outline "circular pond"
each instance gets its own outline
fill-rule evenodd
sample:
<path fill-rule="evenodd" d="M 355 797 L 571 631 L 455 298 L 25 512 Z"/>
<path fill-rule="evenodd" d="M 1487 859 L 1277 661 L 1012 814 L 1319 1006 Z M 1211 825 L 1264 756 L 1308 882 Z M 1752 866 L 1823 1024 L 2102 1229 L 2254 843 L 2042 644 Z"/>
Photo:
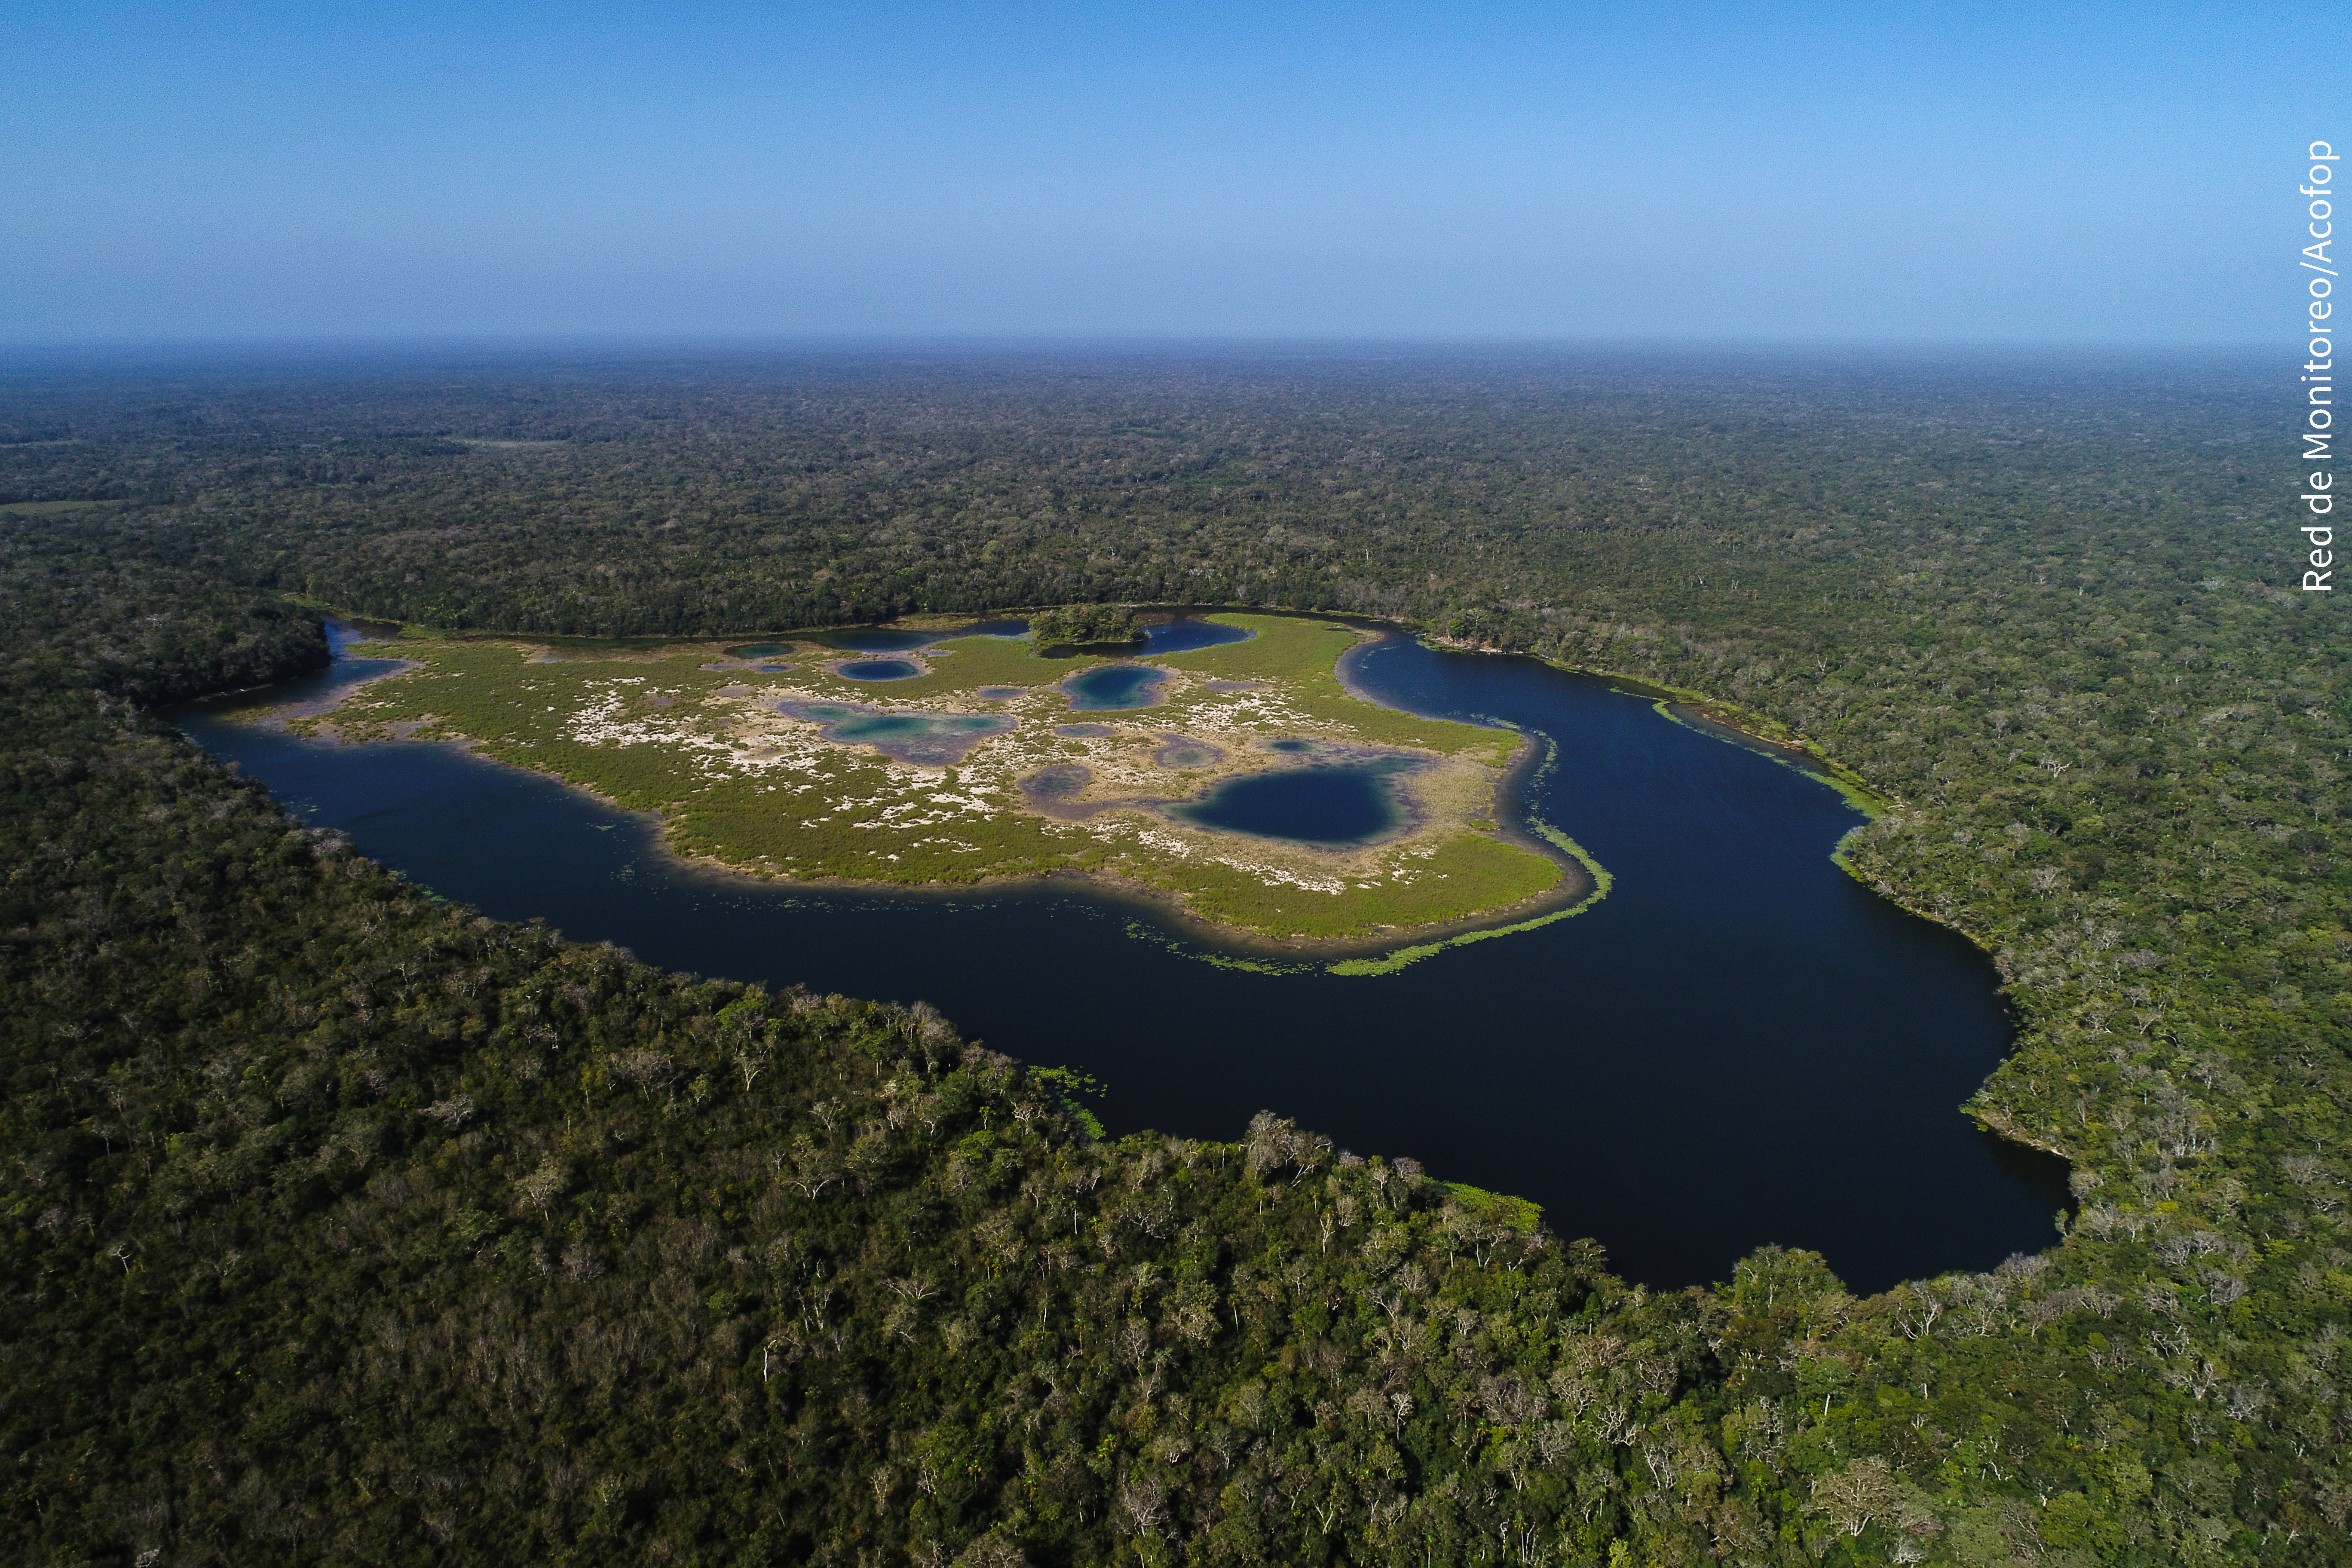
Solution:
<path fill-rule="evenodd" d="M 1074 675 L 1062 684 L 1074 710 L 1118 710 L 1147 707 L 1155 700 L 1157 687 L 1167 679 L 1164 671 L 1134 665 L 1106 665 Z"/>

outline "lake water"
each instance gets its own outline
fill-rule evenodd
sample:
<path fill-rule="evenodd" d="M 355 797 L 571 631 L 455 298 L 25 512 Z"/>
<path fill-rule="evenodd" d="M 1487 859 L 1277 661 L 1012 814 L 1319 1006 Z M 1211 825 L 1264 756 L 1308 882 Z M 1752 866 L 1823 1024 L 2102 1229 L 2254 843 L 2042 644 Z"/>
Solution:
<path fill-rule="evenodd" d="M 1216 784 L 1201 801 L 1171 806 L 1171 814 L 1197 826 L 1334 847 L 1361 846 L 1397 831 L 1408 819 L 1390 781 L 1412 764 L 1385 759 L 1292 768 L 1243 775 Z"/>
<path fill-rule="evenodd" d="M 808 634 L 809 640 L 841 651 L 886 653 L 908 651 L 950 638 L 974 636 L 1017 637 L 1026 633 L 1028 623 L 1023 619 L 988 619 L 948 629 L 915 630 L 884 626 L 869 626 L 839 628 Z M 737 657 L 758 657 L 740 653 Z"/>
<path fill-rule="evenodd" d="M 1231 1140 L 1261 1108 L 1293 1117 L 1359 1152 L 1418 1157 L 1436 1174 L 1535 1199 L 1561 1235 L 1598 1237 L 1625 1275 L 1662 1287 L 1726 1278 L 1737 1258 L 1763 1242 L 1816 1248 L 1862 1289 L 2046 1247 L 2065 1196 L 2061 1163 L 1978 1131 L 1956 1109 L 1998 1060 L 2010 1037 L 1991 968 L 1964 940 L 1875 898 L 1826 858 L 1857 815 L 1821 782 L 1765 755 L 1667 721 L 1641 700 L 1527 659 L 1451 655 L 1394 637 L 1350 659 L 1350 678 L 1386 702 L 1442 717 L 1507 721 L 1558 742 L 1559 763 L 1530 785 L 1531 805 L 1616 874 L 1614 891 L 1583 916 L 1450 951 L 1384 977 L 1257 974 L 1202 963 L 1142 907 L 1072 886 L 939 895 L 803 890 L 683 868 L 658 852 L 651 825 L 546 779 L 429 742 L 335 747 L 223 721 L 235 708 L 321 694 L 365 672 L 350 659 L 304 682 L 183 712 L 190 734 L 262 781 L 307 820 L 349 832 L 363 853 L 502 920 L 543 916 L 575 939 L 612 941 L 664 967 L 941 1006 L 969 1036 L 1035 1063 L 1072 1065 L 1109 1085 L 1096 1107 L 1109 1127 Z"/>
<path fill-rule="evenodd" d="M 1247 629 L 1193 619 L 1179 619 L 1173 621 L 1146 626 L 1144 629 L 1145 645 L 1143 651 L 1147 656 L 1171 654 L 1250 639 L 1257 634 Z"/>
<path fill-rule="evenodd" d="M 919 667 L 909 661 L 898 659 L 867 659 L 846 662 L 837 667 L 836 673 L 846 679 L 864 681 L 884 681 L 911 679 L 922 673 Z"/>

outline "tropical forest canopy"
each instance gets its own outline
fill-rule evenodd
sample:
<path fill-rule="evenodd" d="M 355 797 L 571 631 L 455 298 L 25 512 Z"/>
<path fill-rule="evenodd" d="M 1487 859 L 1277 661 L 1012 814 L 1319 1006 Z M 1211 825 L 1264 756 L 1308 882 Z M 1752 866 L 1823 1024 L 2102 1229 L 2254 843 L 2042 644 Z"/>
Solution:
<path fill-rule="evenodd" d="M 905 353 L 16 366 L 0 387 L 5 1156 L 0 1532 L 22 1563 L 656 1561 L 709 1563 L 2337 1563 L 2352 1554 L 2346 1394 L 2352 848 L 2339 817 L 2347 640 L 2328 598 L 2293 591 L 2292 452 L 2256 367 L 2227 360 L 1697 359 L 1520 353 Z M 2047 1252 L 1856 1300 L 1811 1255 L 1766 1250 L 1713 1289 L 1654 1294 L 1517 1204 L 1267 1114 L 1224 1143 L 1093 1136 L 1064 1081 L 931 1012 L 673 973 L 443 903 L 297 823 L 155 717 L 161 704 L 318 667 L 321 607 L 440 628 L 625 637 L 779 631 L 900 615 L 1143 604 L 1341 610 L 1690 690 L 1800 736 L 1895 803 L 1848 847 L 1859 876 L 1986 946 L 2008 984 L 2021 1041 L 1967 1110 L 2073 1163 L 2079 1204 Z"/>

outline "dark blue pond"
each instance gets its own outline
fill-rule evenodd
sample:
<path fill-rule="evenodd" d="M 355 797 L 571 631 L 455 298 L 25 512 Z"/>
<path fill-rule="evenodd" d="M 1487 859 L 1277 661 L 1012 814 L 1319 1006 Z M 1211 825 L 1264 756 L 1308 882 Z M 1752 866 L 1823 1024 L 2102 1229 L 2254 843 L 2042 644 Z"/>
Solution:
<path fill-rule="evenodd" d="M 1076 888 L 929 896 L 792 889 L 696 872 L 658 854 L 649 824 L 543 778 L 426 742 L 336 748 L 220 721 L 218 707 L 183 715 L 189 732 L 270 786 L 294 810 L 437 891 L 507 920 L 543 915 L 574 938 L 613 941 L 665 967 L 940 1005 L 970 1036 L 1035 1062 L 1072 1064 L 1111 1085 L 1097 1108 L 1112 1128 L 1234 1139 L 1260 1108 L 1296 1117 L 1360 1152 L 1418 1157 L 1440 1175 L 1535 1198 L 1561 1234 L 1597 1236 L 1626 1275 L 1664 1287 L 1727 1276 L 1736 1259 L 1764 1242 L 1817 1248 L 1862 1289 L 2046 1247 L 2064 1194 L 2060 1163 L 1979 1132 L 1956 1109 L 1997 1061 L 2010 1037 L 1989 963 L 1955 934 L 1902 912 L 1840 872 L 1826 857 L 1856 816 L 1830 788 L 1769 757 L 1666 721 L 1640 698 L 1524 659 L 1451 655 L 1393 637 L 1350 659 L 1351 677 L 1382 700 L 1434 715 L 1506 719 L 1559 743 L 1562 763 L 1530 785 L 1531 804 L 1615 873 L 1615 890 L 1588 913 L 1539 930 L 1452 950 L 1389 976 L 1265 975 L 1211 967 L 1170 948 L 1138 908 Z M 358 672 L 348 663 L 268 700 L 320 693 Z"/>
<path fill-rule="evenodd" d="M 1408 818 L 1391 781 L 1412 764 L 1400 761 L 1376 760 L 1331 765 L 1315 765 L 1246 775 L 1223 782 L 1198 802 L 1171 806 L 1170 814 L 1199 826 L 1334 847 L 1365 845 L 1397 830 Z"/>
<path fill-rule="evenodd" d="M 837 667 L 837 673 L 846 679 L 866 681 L 885 681 L 910 679 L 922 673 L 920 668 L 910 661 L 897 659 L 868 659 L 846 662 Z"/>
<path fill-rule="evenodd" d="M 1144 628 L 1146 654 L 1170 654 L 1249 639 L 1257 634 L 1245 629 L 1199 620 L 1181 619 L 1171 622 L 1148 626 Z"/>
<path fill-rule="evenodd" d="M 749 660 L 782 658 L 793 652 L 792 645 L 769 642 L 735 646 L 723 650 L 728 657 Z"/>
<path fill-rule="evenodd" d="M 1062 682 L 1072 708 L 1087 710 L 1132 709 L 1150 705 L 1156 687 L 1167 679 L 1164 671 L 1131 665 L 1104 665 L 1073 676 Z"/>

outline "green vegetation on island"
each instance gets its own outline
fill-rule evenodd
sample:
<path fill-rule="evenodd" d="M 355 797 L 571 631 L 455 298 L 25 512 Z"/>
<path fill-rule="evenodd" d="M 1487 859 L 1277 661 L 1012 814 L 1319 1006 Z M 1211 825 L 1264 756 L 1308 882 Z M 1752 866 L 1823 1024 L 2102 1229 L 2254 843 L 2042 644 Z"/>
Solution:
<path fill-rule="evenodd" d="M 473 740 L 484 754 L 583 784 L 623 806 L 661 814 L 676 850 L 761 876 L 922 885 L 1056 873 L 1092 874 L 1170 898 L 1213 925 L 1265 938 L 1364 943 L 1530 906 L 1560 887 L 1561 865 L 1480 827 L 1518 739 L 1506 731 L 1398 713 L 1347 694 L 1331 668 L 1359 637 L 1331 622 L 1276 616 L 1222 616 L 1250 639 L 1141 662 L 1167 674 L 1150 708 L 1075 710 L 1060 681 L 1103 660 L 1041 658 L 1028 643 L 995 637 L 951 637 L 905 655 L 923 674 L 877 683 L 836 674 L 839 658 L 807 640 L 755 645 L 795 651 L 751 661 L 721 658 L 719 643 L 592 652 L 498 640 L 444 638 L 369 646 L 416 667 L 361 687 L 330 712 L 289 720 L 293 727 L 359 740 L 387 735 Z M 1408 759 L 1412 819 L 1363 848 L 1322 848 L 1200 829 L 1165 808 L 1219 784 L 1301 760 L 1265 747 L 1305 740 Z M 975 714 L 1000 727 L 931 762 L 911 762 L 888 751 L 896 736 L 833 738 L 812 710 L 948 723 Z M 1088 786 L 1056 797 L 1057 816 L 1031 805 L 1022 781 L 1051 767 L 1087 769 Z M 1184 761 L 1166 762 L 1171 742 L 1183 742 Z"/>
<path fill-rule="evenodd" d="M 1087 605 L 1053 607 L 1030 616 L 1030 633 L 1040 648 L 1140 644 L 1144 631 L 1131 606 Z"/>

